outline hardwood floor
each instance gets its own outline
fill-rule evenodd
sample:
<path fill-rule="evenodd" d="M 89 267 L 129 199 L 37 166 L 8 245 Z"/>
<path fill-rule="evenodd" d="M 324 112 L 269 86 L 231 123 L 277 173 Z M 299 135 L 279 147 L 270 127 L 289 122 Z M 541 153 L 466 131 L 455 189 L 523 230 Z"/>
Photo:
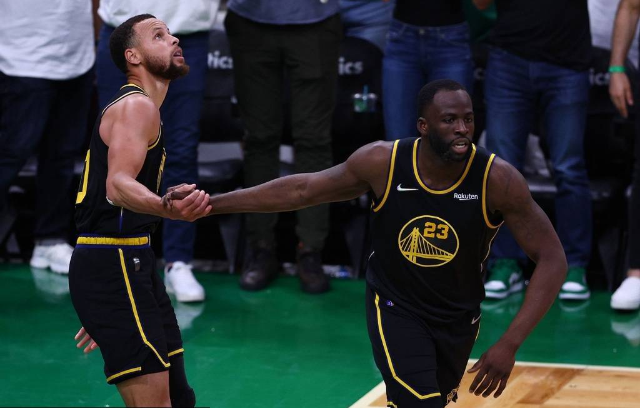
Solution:
<path fill-rule="evenodd" d="M 487 398 L 477 397 L 467 392 L 473 375 L 467 375 L 463 378 L 457 403 L 447 406 L 453 408 L 613 408 L 640 408 L 640 369 L 592 366 L 551 365 L 528 363 L 517 363 L 512 374 L 508 385 L 502 396 L 497 399 L 492 397 Z M 351 408 L 386 408 L 386 398 L 384 384 L 380 384 L 355 404 Z"/>

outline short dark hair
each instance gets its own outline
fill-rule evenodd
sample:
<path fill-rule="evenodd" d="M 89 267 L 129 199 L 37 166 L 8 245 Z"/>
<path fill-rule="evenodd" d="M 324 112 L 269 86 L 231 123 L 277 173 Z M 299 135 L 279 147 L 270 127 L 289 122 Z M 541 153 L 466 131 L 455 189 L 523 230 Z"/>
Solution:
<path fill-rule="evenodd" d="M 126 50 L 134 45 L 134 26 L 139 22 L 157 17 L 150 14 L 142 14 L 130 18 L 115 28 L 115 29 L 110 36 L 109 45 L 111 57 L 116 66 L 126 75 L 128 71 L 127 62 L 124 54 Z"/>
<path fill-rule="evenodd" d="M 421 117 L 423 113 L 432 103 L 436 94 L 441 91 L 456 91 L 460 90 L 467 91 L 463 85 L 453 80 L 447 79 L 441 79 L 439 80 L 435 80 L 426 84 L 419 92 L 418 99 L 417 117 Z"/>

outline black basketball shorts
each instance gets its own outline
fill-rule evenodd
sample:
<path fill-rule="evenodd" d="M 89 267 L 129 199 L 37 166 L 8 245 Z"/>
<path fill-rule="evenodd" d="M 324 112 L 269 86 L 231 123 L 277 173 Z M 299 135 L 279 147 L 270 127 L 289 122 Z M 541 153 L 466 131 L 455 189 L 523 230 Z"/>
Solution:
<path fill-rule="evenodd" d="M 141 375 L 168 370 L 172 356 L 183 352 L 181 335 L 172 305 L 156 269 L 156 263 L 148 235 L 125 237 L 109 237 L 81 235 L 78 239 L 71 261 L 69 273 L 69 284 L 72 302 L 82 325 L 99 346 L 105 363 L 104 370 L 108 383 L 113 384 Z"/>
<path fill-rule="evenodd" d="M 395 304 L 391 300 L 383 298 L 368 286 L 366 297 L 367 324 L 375 362 L 382 375 L 386 386 L 387 406 L 395 408 L 440 408 L 457 399 L 457 392 L 479 329 L 480 311 L 470 313 L 460 320 L 446 325 L 431 325 Z"/>

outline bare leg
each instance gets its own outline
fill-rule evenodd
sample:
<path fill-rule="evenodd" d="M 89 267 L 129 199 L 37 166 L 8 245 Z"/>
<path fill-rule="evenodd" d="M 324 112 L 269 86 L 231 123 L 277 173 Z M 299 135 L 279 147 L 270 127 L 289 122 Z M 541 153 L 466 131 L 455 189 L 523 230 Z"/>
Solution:
<path fill-rule="evenodd" d="M 118 390 L 122 397 L 127 407 L 171 407 L 169 388 L 169 371 L 148 374 L 133 378 L 122 382 L 117 385 Z"/>
<path fill-rule="evenodd" d="M 636 269 L 632 268 L 633 269 L 629 269 L 627 273 L 627 277 L 636 277 L 640 278 L 640 269 Z"/>

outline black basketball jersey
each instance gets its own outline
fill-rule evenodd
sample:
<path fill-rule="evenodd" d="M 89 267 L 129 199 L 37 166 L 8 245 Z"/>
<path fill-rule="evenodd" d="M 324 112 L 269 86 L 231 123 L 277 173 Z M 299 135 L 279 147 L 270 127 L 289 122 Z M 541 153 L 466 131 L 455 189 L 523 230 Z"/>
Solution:
<path fill-rule="evenodd" d="M 392 152 L 388 180 L 384 195 L 373 202 L 371 214 L 373 252 L 370 257 L 367 278 L 369 284 L 384 297 L 411 311 L 430 322 L 439 323 L 451 322 L 476 309 L 484 298 L 483 274 L 482 264 L 489 254 L 490 246 L 503 220 L 488 213 L 486 206 L 486 191 L 488 174 L 494 155 L 472 145 L 472 151 L 462 175 L 452 186 L 444 190 L 434 190 L 425 185 L 420 176 L 417 163 L 421 139 L 407 138 L 395 142 Z"/>
<path fill-rule="evenodd" d="M 141 87 L 128 83 L 119 90 L 97 118 L 93 131 L 89 149 L 86 155 L 85 164 L 76 200 L 76 206 L 75 219 L 78 232 L 84 234 L 94 234 L 108 236 L 124 236 L 143 233 L 152 233 L 161 218 L 153 215 L 136 213 L 121 207 L 115 206 L 109 202 L 106 192 L 106 184 L 108 165 L 108 152 L 109 148 L 100 137 L 99 131 L 102 118 L 107 109 L 120 100 L 132 94 L 141 94 L 148 96 Z M 156 141 L 148 147 L 146 158 L 136 180 L 153 192 L 158 193 L 166 156 L 162 135 L 162 126 L 161 124 Z"/>

